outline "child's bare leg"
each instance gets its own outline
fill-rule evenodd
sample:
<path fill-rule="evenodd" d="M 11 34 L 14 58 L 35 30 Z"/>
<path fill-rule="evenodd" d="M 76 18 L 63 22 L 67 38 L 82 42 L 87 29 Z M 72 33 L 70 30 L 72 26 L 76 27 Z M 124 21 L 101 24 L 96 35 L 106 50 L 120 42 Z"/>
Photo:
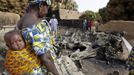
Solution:
<path fill-rule="evenodd" d="M 52 62 L 52 58 L 50 52 L 51 51 L 47 51 L 41 58 L 48 69 L 48 71 L 53 73 L 55 75 L 59 75 L 59 74 L 57 70 L 53 61 Z"/>

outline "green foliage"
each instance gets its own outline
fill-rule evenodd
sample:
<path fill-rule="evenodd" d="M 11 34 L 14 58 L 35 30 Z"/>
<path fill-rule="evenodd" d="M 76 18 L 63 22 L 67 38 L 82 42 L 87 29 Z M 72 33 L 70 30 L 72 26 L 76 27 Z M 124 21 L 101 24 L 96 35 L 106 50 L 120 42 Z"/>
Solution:
<path fill-rule="evenodd" d="M 99 9 L 99 13 L 103 21 L 107 21 L 106 14 L 106 8 L 105 7 L 101 9 Z"/>
<path fill-rule="evenodd" d="M 97 20 L 101 19 L 101 17 L 99 13 L 96 13 L 92 11 L 88 11 L 88 10 L 84 12 L 80 17 L 82 19 Z"/>
<path fill-rule="evenodd" d="M 101 15 L 97 12 L 95 14 L 95 20 L 101 20 L 102 19 Z"/>
<path fill-rule="evenodd" d="M 69 1 L 71 2 L 67 2 L 65 6 L 65 9 L 73 10 L 77 10 L 78 6 L 76 2 Z"/>

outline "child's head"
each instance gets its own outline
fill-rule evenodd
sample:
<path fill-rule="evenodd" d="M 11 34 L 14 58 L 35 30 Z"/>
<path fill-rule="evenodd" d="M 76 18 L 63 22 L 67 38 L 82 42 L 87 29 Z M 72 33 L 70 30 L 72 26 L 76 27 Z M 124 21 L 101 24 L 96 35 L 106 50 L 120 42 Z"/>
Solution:
<path fill-rule="evenodd" d="M 7 32 L 4 37 L 4 39 L 6 43 L 6 45 L 7 45 L 9 49 L 14 50 L 20 50 L 24 48 L 25 46 L 25 44 L 24 39 L 23 39 L 21 34 L 20 31 L 14 30 Z"/>

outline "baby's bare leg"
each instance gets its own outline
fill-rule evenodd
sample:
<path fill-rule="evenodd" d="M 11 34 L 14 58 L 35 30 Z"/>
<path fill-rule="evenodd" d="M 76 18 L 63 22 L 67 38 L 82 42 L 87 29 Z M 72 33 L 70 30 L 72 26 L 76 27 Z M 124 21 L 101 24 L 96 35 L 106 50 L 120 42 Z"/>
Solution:
<path fill-rule="evenodd" d="M 41 56 L 41 59 L 44 63 L 48 69 L 48 71 L 53 73 L 55 75 L 59 75 L 58 71 L 57 70 L 53 61 L 52 62 L 52 58 L 50 52 L 51 51 L 47 51 L 44 55 Z"/>

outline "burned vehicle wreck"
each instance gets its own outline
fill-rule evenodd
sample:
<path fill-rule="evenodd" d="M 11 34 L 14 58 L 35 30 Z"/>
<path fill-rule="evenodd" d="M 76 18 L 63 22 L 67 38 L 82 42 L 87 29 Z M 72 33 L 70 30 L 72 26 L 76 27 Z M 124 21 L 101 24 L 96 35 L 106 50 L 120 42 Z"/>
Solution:
<path fill-rule="evenodd" d="M 107 32 L 109 33 L 102 32 L 98 32 L 94 33 L 79 31 L 81 30 L 72 31 L 72 32 L 68 30 L 68 31 L 65 32 L 65 34 L 59 36 L 61 37 L 57 39 L 56 42 L 55 46 L 60 50 L 58 54 L 59 59 L 61 59 L 61 60 L 60 64 L 64 65 L 64 67 L 66 70 L 67 71 L 66 74 L 63 74 L 66 72 L 62 71 L 63 68 L 59 70 L 62 72 L 61 75 L 75 75 L 78 73 L 80 75 L 127 75 L 128 73 L 128 71 L 126 67 L 126 61 L 130 52 L 132 48 L 128 47 L 124 41 L 123 33 L 117 32 Z M 71 65 L 72 66 L 67 66 L 67 64 Z M 77 70 L 73 70 L 76 69 L 77 67 Z M 65 64 L 66 62 L 66 66 Z M 73 65 L 74 64 L 76 65 Z M 74 66 L 76 67 L 73 67 Z M 68 69 L 69 68 L 71 69 Z"/>

